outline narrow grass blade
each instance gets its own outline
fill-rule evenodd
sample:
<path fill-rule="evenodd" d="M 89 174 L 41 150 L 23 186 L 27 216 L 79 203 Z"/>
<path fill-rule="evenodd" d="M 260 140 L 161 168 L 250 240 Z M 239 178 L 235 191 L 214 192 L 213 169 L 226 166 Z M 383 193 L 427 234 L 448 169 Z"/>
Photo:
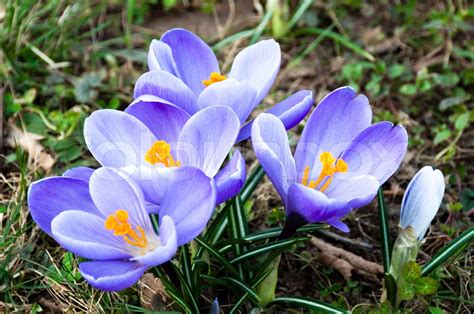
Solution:
<path fill-rule="evenodd" d="M 191 306 L 192 313 L 199 313 L 199 309 L 198 300 L 194 295 L 195 291 L 191 288 L 182 272 L 180 271 L 179 266 L 173 264 L 173 266 L 181 284 L 182 291 L 183 293 L 187 298 L 185 299 L 189 300 L 189 302 Z"/>
<path fill-rule="evenodd" d="M 252 289 L 256 287 L 267 278 L 267 276 L 273 271 L 269 270 L 265 271 L 267 272 L 263 272 L 258 276 L 253 279 L 254 283 L 251 285 Z M 245 293 L 236 303 L 229 313 L 235 313 L 239 310 L 242 305 L 250 296 L 248 293 Z"/>
<path fill-rule="evenodd" d="M 382 247 L 383 264 L 385 273 L 389 273 L 391 262 L 391 252 L 392 248 L 389 231 L 389 227 L 388 218 L 385 201 L 384 202 L 383 190 L 381 187 L 378 191 L 378 197 L 377 195 L 379 214 L 379 218 Z"/>
<path fill-rule="evenodd" d="M 196 291 L 195 287 L 195 283 L 193 279 L 194 278 L 192 270 L 191 259 L 191 254 L 190 254 L 188 245 L 183 245 L 180 250 L 180 263 L 183 274 L 185 279 L 190 287 L 192 291 Z"/>
<path fill-rule="evenodd" d="M 297 65 L 308 55 L 314 50 L 316 49 L 319 44 L 323 41 L 332 30 L 335 26 L 335 24 L 333 23 L 322 33 L 318 35 L 318 37 L 308 45 L 307 46 L 301 53 L 289 62 L 288 67 L 293 67 Z"/>
<path fill-rule="evenodd" d="M 249 177 L 245 183 L 240 194 L 240 197 L 242 201 L 242 203 L 244 203 L 249 199 L 251 195 L 263 178 L 265 174 L 265 172 L 261 165 L 258 165 L 249 176 Z"/>
<path fill-rule="evenodd" d="M 279 236 L 282 230 L 282 227 L 276 227 L 274 228 L 270 228 L 266 230 L 254 233 L 249 235 L 242 240 L 252 242 L 270 239 L 271 238 L 275 238 Z M 302 233 L 309 232 L 320 229 L 327 229 L 329 225 L 321 224 L 309 224 L 305 226 L 298 229 L 297 229 L 296 233 Z"/>
<path fill-rule="evenodd" d="M 239 195 L 238 195 L 232 200 L 232 204 L 228 215 L 228 219 L 231 233 L 233 239 L 243 239 L 248 233 L 248 226 L 244 211 Z M 233 245 L 235 255 L 239 257 L 245 248 L 238 243 Z M 241 265 L 238 265 L 238 269 L 240 276 L 243 280 L 246 277 L 243 269 Z"/>
<path fill-rule="evenodd" d="M 371 54 L 358 45 L 351 41 L 346 37 L 331 31 L 327 33 L 327 37 L 328 37 L 349 49 L 372 62 L 375 61 L 375 57 Z M 318 28 L 304 28 L 295 32 L 296 36 L 304 35 L 308 35 L 321 34 L 327 31 L 326 29 Z"/>
<path fill-rule="evenodd" d="M 313 310 L 317 313 L 328 313 L 332 314 L 339 313 L 349 313 L 348 311 L 341 309 L 320 301 L 305 297 L 276 297 L 273 301 L 269 303 L 267 307 L 273 305 L 289 305 L 295 307 L 301 307 Z"/>
<path fill-rule="evenodd" d="M 230 285 L 237 287 L 242 291 L 250 296 L 256 303 L 260 300 L 258 296 L 253 289 L 243 282 L 236 279 L 235 278 L 227 277 L 218 278 L 213 276 L 205 275 L 201 275 L 201 279 L 202 278 L 210 282 L 212 282 L 216 284 L 228 287 Z"/>
<path fill-rule="evenodd" d="M 195 242 L 196 241 L 208 251 L 209 253 L 217 258 L 225 269 L 226 269 L 235 276 L 239 278 L 239 274 L 238 272 L 233 265 L 230 264 L 225 257 L 224 257 L 207 243 L 201 239 L 199 238 L 195 238 Z"/>
<path fill-rule="evenodd" d="M 255 29 L 255 31 L 250 41 L 250 44 L 252 44 L 256 43 L 261 36 L 265 28 L 272 18 L 273 12 L 272 10 L 268 10 L 264 15 L 261 22 L 260 23 Z"/>
<path fill-rule="evenodd" d="M 240 263 L 244 261 L 261 255 L 270 252 L 279 251 L 283 251 L 291 246 L 300 242 L 306 241 L 310 238 L 306 237 L 302 237 L 298 238 L 293 238 L 269 243 L 258 247 L 248 251 L 230 261 L 231 264 Z"/>
<path fill-rule="evenodd" d="M 422 267 L 422 276 L 427 276 L 438 267 L 448 260 L 452 256 L 456 254 L 459 251 L 465 248 L 473 240 L 474 236 L 474 226 L 465 231 L 458 237 L 452 241 L 438 252 L 431 260 Z"/>
<path fill-rule="evenodd" d="M 291 18 L 288 24 L 288 29 L 291 30 L 301 18 L 303 15 L 310 7 L 314 2 L 314 0 L 302 0 L 299 5 L 295 12 Z"/>
<path fill-rule="evenodd" d="M 395 279 L 392 274 L 388 273 L 385 273 L 384 278 L 384 283 L 386 291 L 387 297 L 387 299 L 395 309 L 396 305 L 397 307 L 397 292 L 398 294 L 397 287 L 397 283 Z"/>
<path fill-rule="evenodd" d="M 227 37 L 221 41 L 212 46 L 212 51 L 216 52 L 228 45 L 233 43 L 233 42 L 251 37 L 254 34 L 255 30 L 253 29 L 249 30 L 246 30 L 232 35 Z"/>

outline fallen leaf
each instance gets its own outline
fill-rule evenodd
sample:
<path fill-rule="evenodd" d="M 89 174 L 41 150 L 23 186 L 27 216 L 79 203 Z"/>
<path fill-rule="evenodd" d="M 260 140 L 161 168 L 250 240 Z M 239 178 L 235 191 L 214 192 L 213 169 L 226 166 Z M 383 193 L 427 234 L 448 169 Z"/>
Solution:
<path fill-rule="evenodd" d="M 33 160 L 33 167 L 40 167 L 46 171 L 50 170 L 54 164 L 55 160 L 45 149 L 40 142 L 44 137 L 40 135 L 32 133 L 22 130 L 15 125 L 12 121 L 9 121 L 7 125 L 7 134 L 6 142 L 10 147 L 15 148 L 19 146 L 24 150 L 28 152 L 29 160 Z"/>

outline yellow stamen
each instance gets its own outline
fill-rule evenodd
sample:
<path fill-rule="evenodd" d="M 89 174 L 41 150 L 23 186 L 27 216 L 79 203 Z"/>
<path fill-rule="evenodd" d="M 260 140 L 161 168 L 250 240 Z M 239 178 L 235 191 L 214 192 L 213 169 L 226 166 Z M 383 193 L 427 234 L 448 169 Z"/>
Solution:
<path fill-rule="evenodd" d="M 226 76 L 219 74 L 221 73 L 216 72 L 212 72 L 210 75 L 210 78 L 206 80 L 203 80 L 202 83 L 207 87 L 217 82 L 218 82 L 222 81 L 226 79 Z"/>
<path fill-rule="evenodd" d="M 328 187 L 332 181 L 335 173 L 348 171 L 348 166 L 346 162 L 341 159 L 337 159 L 329 152 L 323 152 L 320 156 L 320 160 L 322 164 L 322 169 L 320 174 L 316 180 L 310 180 L 309 182 L 310 167 L 308 166 L 305 167 L 301 183 L 302 184 L 311 188 L 316 188 L 320 186 L 324 179 L 326 179 L 325 183 L 317 190 L 324 192 Z"/>
<path fill-rule="evenodd" d="M 127 211 L 122 209 L 118 209 L 115 213 L 108 216 L 104 224 L 106 229 L 114 231 L 114 236 L 122 236 L 125 242 L 131 245 L 143 248 L 147 246 L 147 241 L 144 230 L 140 226 L 136 226 L 136 228 L 140 234 L 140 235 L 134 230 L 128 220 L 129 215 Z"/>
<path fill-rule="evenodd" d="M 160 140 L 160 141 L 155 142 L 152 146 L 147 152 L 145 156 L 145 160 L 149 163 L 153 165 L 157 163 L 161 163 L 166 167 L 176 167 L 180 166 L 180 162 L 174 159 L 171 153 L 171 148 L 170 144 L 165 141 Z"/>

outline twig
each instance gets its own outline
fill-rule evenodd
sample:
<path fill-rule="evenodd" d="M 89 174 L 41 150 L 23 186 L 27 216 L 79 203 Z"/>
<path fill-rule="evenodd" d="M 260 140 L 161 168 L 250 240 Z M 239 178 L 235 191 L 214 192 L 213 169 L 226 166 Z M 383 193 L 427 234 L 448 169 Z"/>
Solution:
<path fill-rule="evenodd" d="M 372 244 L 365 242 L 354 240 L 353 239 L 341 236 L 328 230 L 317 230 L 317 232 L 327 237 L 342 243 L 349 244 L 349 245 L 357 247 L 361 249 L 369 250 L 373 250 L 374 246 Z"/>

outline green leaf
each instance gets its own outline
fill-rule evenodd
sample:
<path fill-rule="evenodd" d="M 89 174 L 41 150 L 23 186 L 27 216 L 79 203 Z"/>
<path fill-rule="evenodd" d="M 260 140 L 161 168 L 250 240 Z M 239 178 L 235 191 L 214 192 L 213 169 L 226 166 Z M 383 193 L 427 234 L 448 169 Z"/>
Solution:
<path fill-rule="evenodd" d="M 390 66 L 388 70 L 388 76 L 392 79 L 398 78 L 404 74 L 409 72 L 409 68 L 406 66 L 402 64 L 394 64 Z"/>
<path fill-rule="evenodd" d="M 275 304 L 280 306 L 285 305 L 296 307 L 301 307 L 313 310 L 319 313 L 327 313 L 331 314 L 340 313 L 348 313 L 348 311 L 341 309 L 321 301 L 315 300 L 311 298 L 304 297 L 290 296 L 285 296 L 281 297 L 277 297 L 266 306 L 268 307 Z"/>
<path fill-rule="evenodd" d="M 406 280 L 406 281 L 411 283 L 416 281 L 417 279 L 421 277 L 421 266 L 415 262 L 413 261 L 408 261 L 402 268 L 401 275 L 402 279 Z"/>
<path fill-rule="evenodd" d="M 384 278 L 384 286 L 386 290 L 387 299 L 387 303 L 390 305 L 394 304 L 393 305 L 395 306 L 397 295 L 397 283 L 395 279 L 392 274 L 388 273 L 385 273 Z"/>
<path fill-rule="evenodd" d="M 439 286 L 439 284 L 435 279 L 428 277 L 421 277 L 416 280 L 415 285 L 415 289 L 418 294 L 425 295 L 429 295 L 434 294 L 437 290 Z"/>
<path fill-rule="evenodd" d="M 287 249 L 293 245 L 303 241 L 307 241 L 310 238 L 304 237 L 294 238 L 273 242 L 260 246 L 249 251 L 237 257 L 230 261 L 231 264 L 240 263 L 244 261 L 261 255 L 270 252 L 279 251 L 283 251 Z"/>
<path fill-rule="evenodd" d="M 465 94 L 465 95 L 449 97 L 442 100 L 441 101 L 439 104 L 439 108 L 442 112 L 443 111 L 451 107 L 462 104 L 471 98 L 472 97 L 468 94 Z"/>
<path fill-rule="evenodd" d="M 398 296 L 399 300 L 401 300 L 405 301 L 413 299 L 415 295 L 415 289 L 411 283 L 407 282 L 402 280 L 399 284 L 398 287 Z"/>
<path fill-rule="evenodd" d="M 275 295 L 275 291 L 278 279 L 278 270 L 280 262 L 281 255 L 274 259 L 273 261 L 267 268 L 270 272 L 268 276 L 258 285 L 257 290 L 258 295 L 260 299 L 259 306 L 262 308 L 266 307 L 266 305 L 274 299 Z"/>
<path fill-rule="evenodd" d="M 206 249 L 209 253 L 217 258 L 220 262 L 224 268 L 225 268 L 234 275 L 234 276 L 239 277 L 240 275 L 236 269 L 229 263 L 225 257 L 224 257 L 207 243 L 201 239 L 199 238 L 195 238 L 196 243 L 197 242 Z"/>
<path fill-rule="evenodd" d="M 241 190 L 240 197 L 243 203 L 244 203 L 248 200 L 255 189 L 261 181 L 262 180 L 264 175 L 265 175 L 265 171 L 261 165 L 258 165 L 249 176 Z"/>
<path fill-rule="evenodd" d="M 457 118 L 455 122 L 455 126 L 456 130 L 461 131 L 466 128 L 469 124 L 470 114 L 470 112 L 466 112 L 457 117 Z"/>
<path fill-rule="evenodd" d="M 447 73 L 445 74 L 441 74 L 437 75 L 434 77 L 434 81 L 435 83 L 444 87 L 449 87 L 454 86 L 458 84 L 460 80 L 459 76 L 455 73 Z"/>
<path fill-rule="evenodd" d="M 445 313 L 442 309 L 435 307 L 428 307 L 428 309 L 430 312 L 430 314 L 445 314 Z"/>
<path fill-rule="evenodd" d="M 416 85 L 412 84 L 402 84 L 404 85 L 400 86 L 399 91 L 402 94 L 408 96 L 412 96 L 416 94 L 417 90 L 417 89 Z"/>
<path fill-rule="evenodd" d="M 391 259 L 391 249 L 392 251 L 390 236 L 388 218 L 386 207 L 383 194 L 383 190 L 381 187 L 378 191 L 378 195 L 377 200 L 378 200 L 379 218 L 382 247 L 383 263 L 385 273 L 388 273 L 390 271 Z"/>
<path fill-rule="evenodd" d="M 433 141 L 434 144 L 437 145 L 444 141 L 448 139 L 452 134 L 451 130 L 447 129 L 446 129 L 442 131 L 438 133 L 437 133 Z"/>
<path fill-rule="evenodd" d="M 474 227 L 472 227 L 467 230 L 463 232 L 460 236 L 452 241 L 442 249 L 426 264 L 422 268 L 422 276 L 425 276 L 429 274 L 434 270 L 441 265 L 460 250 L 466 247 L 471 242 L 474 237 Z"/>
<path fill-rule="evenodd" d="M 248 226 L 243 207 L 239 195 L 237 195 L 232 201 L 231 208 L 228 214 L 228 219 L 233 240 L 234 239 L 243 239 L 248 233 Z M 237 244 L 233 245 L 235 255 L 237 256 L 241 255 L 244 249 L 240 244 L 236 243 Z M 243 268 L 239 264 L 238 269 L 240 274 L 240 278 L 245 278 L 246 274 L 244 273 Z"/>

